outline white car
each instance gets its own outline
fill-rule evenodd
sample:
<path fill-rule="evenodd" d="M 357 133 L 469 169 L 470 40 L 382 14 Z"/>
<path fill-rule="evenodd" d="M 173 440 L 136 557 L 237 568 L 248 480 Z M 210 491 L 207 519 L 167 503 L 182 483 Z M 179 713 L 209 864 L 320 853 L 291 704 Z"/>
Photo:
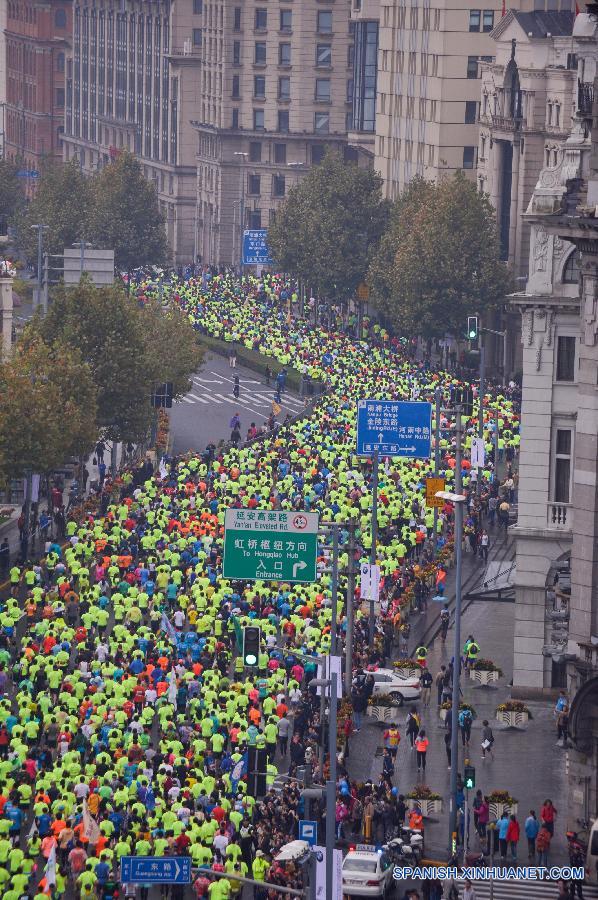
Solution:
<path fill-rule="evenodd" d="M 374 683 L 373 696 L 380 695 L 388 695 L 392 697 L 394 701 L 400 705 L 405 701 L 410 701 L 417 700 L 420 696 L 420 678 L 401 674 L 400 670 L 388 669 L 380 669 L 371 673 L 374 678 Z"/>
<path fill-rule="evenodd" d="M 389 897 L 394 887 L 393 872 L 393 867 L 389 856 L 382 851 L 378 852 L 372 847 L 350 850 L 343 860 L 342 871 L 342 889 L 343 895 L 362 897 Z"/>

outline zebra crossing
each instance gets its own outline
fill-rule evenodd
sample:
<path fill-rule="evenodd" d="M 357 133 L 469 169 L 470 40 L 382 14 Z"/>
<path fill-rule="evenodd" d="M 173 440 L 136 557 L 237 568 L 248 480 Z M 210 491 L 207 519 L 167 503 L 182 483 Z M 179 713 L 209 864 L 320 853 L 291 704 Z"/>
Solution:
<path fill-rule="evenodd" d="M 491 881 L 479 881 L 473 880 L 476 900 L 523 900 L 527 898 L 535 900 L 556 900 L 558 893 L 558 889 L 555 881 L 548 881 L 519 880 L 503 881 L 495 880 L 491 886 Z M 598 886 L 586 883 L 583 887 L 583 894 L 584 900 L 596 900 L 598 896 Z M 459 897 L 463 895 L 464 882 L 460 878 L 457 882 L 459 889 Z"/>
<path fill-rule="evenodd" d="M 227 406 L 250 412 L 259 417 L 268 418 L 277 392 L 257 379 L 244 378 L 240 377 L 240 396 L 236 399 L 232 393 L 233 379 L 219 373 L 213 371 L 194 375 L 192 379 L 193 387 L 177 404 Z M 296 415 L 304 409 L 304 400 L 285 391 L 281 397 L 280 405 L 284 414 Z"/>

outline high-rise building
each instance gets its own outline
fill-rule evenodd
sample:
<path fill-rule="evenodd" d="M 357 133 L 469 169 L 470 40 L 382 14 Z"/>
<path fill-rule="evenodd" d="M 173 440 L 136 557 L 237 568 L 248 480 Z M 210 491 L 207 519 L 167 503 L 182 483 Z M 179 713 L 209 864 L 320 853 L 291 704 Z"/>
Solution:
<path fill-rule="evenodd" d="M 353 90 L 353 39 L 348 0 L 282 0 L 276 7 L 259 0 L 204 0 L 201 94 L 193 122 L 197 132 L 197 200 L 196 219 L 198 256 L 210 263 L 238 264 L 241 256 L 242 233 L 245 228 L 267 228 L 288 191 L 312 165 L 321 161 L 327 146 L 344 151 L 352 118 Z"/>
<path fill-rule="evenodd" d="M 598 17 L 584 12 L 576 17 L 568 51 L 576 56 L 577 76 L 566 104 L 574 109 L 567 139 L 550 143 L 525 216 L 530 228 L 529 275 L 525 291 L 515 294 L 511 304 L 520 312 L 523 356 L 522 436 L 519 475 L 518 522 L 512 530 L 516 541 L 516 586 L 513 692 L 520 696 L 541 695 L 562 687 L 574 692 L 591 674 L 598 675 L 598 395 L 596 390 L 598 358 L 598 218 L 598 162 L 596 126 L 598 109 L 595 99 L 598 52 Z M 586 723 L 592 723 L 594 734 L 589 760 L 594 768 L 598 746 L 595 710 L 586 709 Z M 546 103 L 555 102 L 553 95 L 539 95 Z M 596 785 L 592 777 L 592 792 L 595 815 Z M 580 720 L 576 726 L 581 733 L 586 724 Z"/>
<path fill-rule="evenodd" d="M 4 120 L 4 148 L 6 157 L 18 161 L 23 170 L 37 172 L 42 159 L 48 157 L 60 157 L 62 153 L 61 141 L 64 121 L 65 95 L 65 60 L 69 49 L 72 9 L 71 0 L 47 0 L 43 2 L 29 2 L 25 0 L 6 0 L 1 5 L 6 7 L 5 47 L 6 59 L 6 98 Z M 29 190 L 34 185 L 34 177 L 25 180 Z"/>
<path fill-rule="evenodd" d="M 0 159 L 4 157 L 5 153 L 5 115 L 6 93 L 6 37 L 5 32 L 7 17 L 7 4 L 0 2 Z"/>
<path fill-rule="evenodd" d="M 196 178 L 195 137 L 190 121 L 195 116 L 199 101 L 198 92 L 204 18 L 201 0 L 75 0 L 73 5 L 72 54 L 67 63 L 65 145 L 65 159 L 76 157 L 85 172 L 91 173 L 115 158 L 125 149 L 135 154 L 143 166 L 146 177 L 154 182 L 167 225 L 167 234 L 175 263 L 191 262 L 194 251 L 195 182 Z"/>
<path fill-rule="evenodd" d="M 491 34 L 505 9 L 499 0 L 450 0 L 380 0 L 376 124 L 375 167 L 383 177 L 385 195 L 395 199 L 416 175 L 431 180 L 462 170 L 473 179 L 476 175 L 481 71 L 483 64 L 491 62 L 495 51 Z M 507 5 L 522 8 L 536 6 L 544 0 L 516 0 Z"/>
<path fill-rule="evenodd" d="M 352 104 L 351 126 L 348 136 L 349 145 L 358 149 L 363 159 L 367 159 L 373 164 L 375 148 L 378 64 L 380 0 L 353 0 L 351 8 L 351 20 L 354 37 L 353 65 Z"/>

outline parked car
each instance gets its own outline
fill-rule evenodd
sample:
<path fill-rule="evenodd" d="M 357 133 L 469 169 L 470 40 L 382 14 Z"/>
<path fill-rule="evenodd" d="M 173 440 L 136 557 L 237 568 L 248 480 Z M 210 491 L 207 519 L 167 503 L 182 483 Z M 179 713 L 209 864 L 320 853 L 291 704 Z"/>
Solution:
<path fill-rule="evenodd" d="M 343 895 L 362 897 L 389 897 L 394 887 L 392 862 L 388 854 L 371 847 L 370 849 L 362 849 L 350 850 L 343 860 L 342 871 L 342 889 Z"/>
<path fill-rule="evenodd" d="M 408 701 L 417 700 L 420 696 L 420 680 L 418 676 L 414 677 L 392 669 L 379 669 L 371 673 L 374 678 L 373 698 L 377 695 L 389 695 L 397 704 L 402 705 L 404 701 Z"/>

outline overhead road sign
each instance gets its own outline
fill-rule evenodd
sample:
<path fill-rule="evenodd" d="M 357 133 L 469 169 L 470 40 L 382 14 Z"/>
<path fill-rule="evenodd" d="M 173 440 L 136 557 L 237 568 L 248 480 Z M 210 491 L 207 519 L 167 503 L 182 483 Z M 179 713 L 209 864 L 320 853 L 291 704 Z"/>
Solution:
<path fill-rule="evenodd" d="M 432 418 L 432 403 L 423 402 L 367 399 L 358 401 L 357 418 L 357 455 L 372 456 L 377 453 L 382 456 L 400 456 L 410 458 L 429 458 L 431 454 Z"/>
<path fill-rule="evenodd" d="M 296 511 L 229 509 L 225 515 L 225 533 L 223 567 L 224 578 L 243 580 L 269 580 L 308 583 L 316 581 L 318 514 Z"/>

